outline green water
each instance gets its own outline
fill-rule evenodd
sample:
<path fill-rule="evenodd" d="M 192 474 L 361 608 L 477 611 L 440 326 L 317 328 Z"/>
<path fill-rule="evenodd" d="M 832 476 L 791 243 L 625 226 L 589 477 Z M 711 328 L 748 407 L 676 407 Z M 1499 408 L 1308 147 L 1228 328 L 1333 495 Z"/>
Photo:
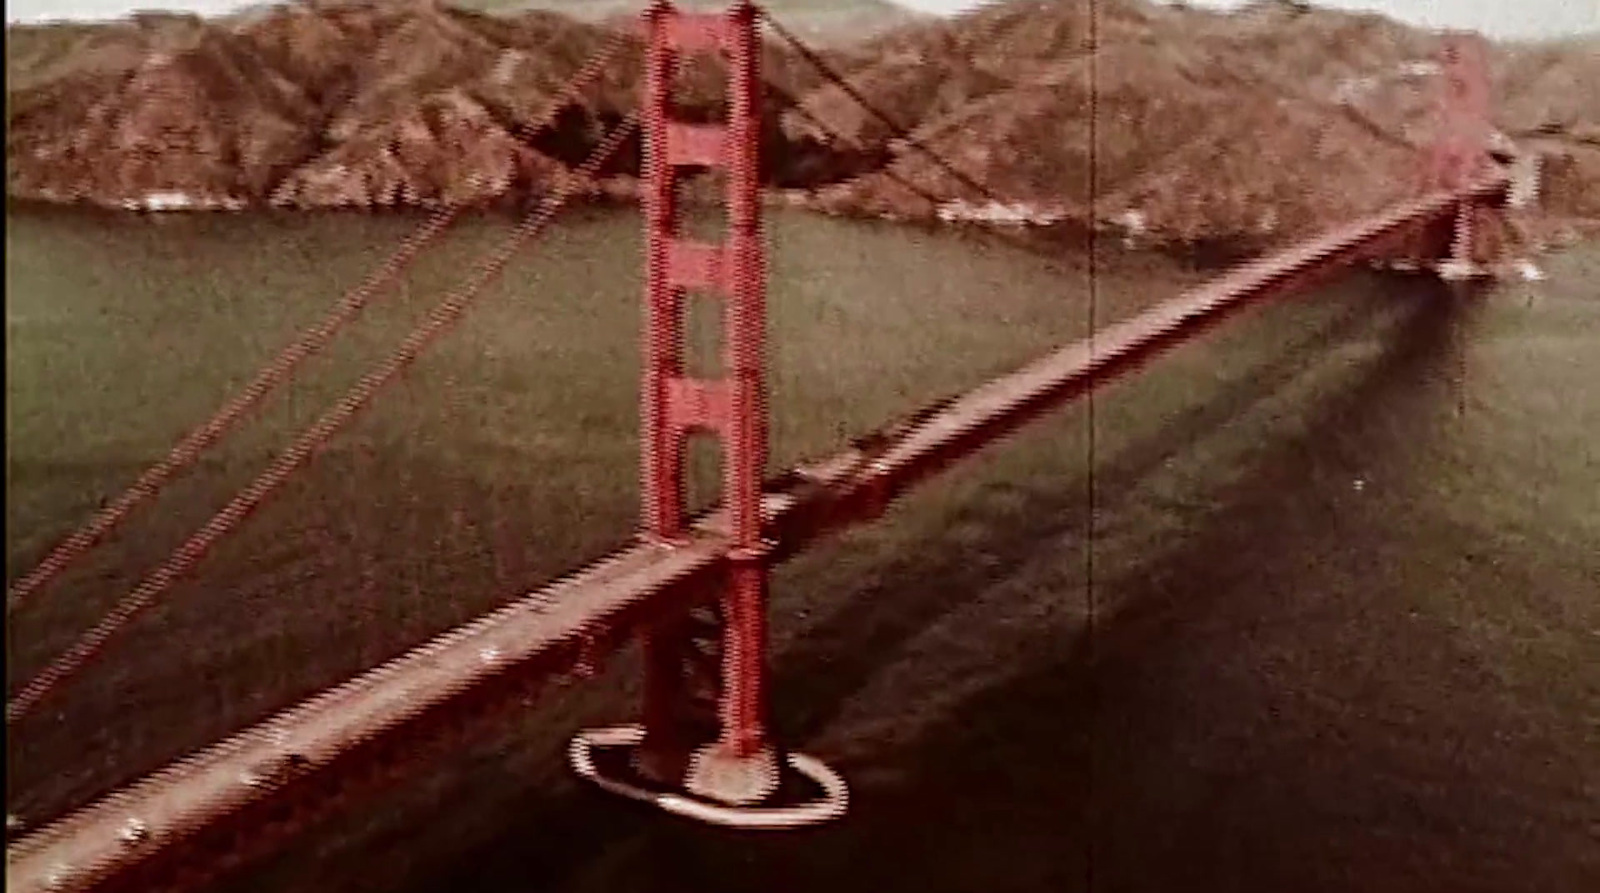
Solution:
<path fill-rule="evenodd" d="M 633 814 L 575 788 L 558 764 L 562 739 L 581 723 L 628 716 L 632 662 L 582 692 L 558 693 L 454 765 L 415 781 L 384 807 L 342 819 L 254 879 L 262 889 L 636 889 L 747 886 L 781 877 L 798 889 L 1167 889 L 1191 883 L 1240 889 L 1461 888 L 1569 889 L 1594 873 L 1600 666 L 1600 256 L 1591 245 L 1545 261 L 1551 279 L 1456 299 L 1425 283 L 1364 275 L 1262 308 L 952 472 L 873 525 L 801 558 L 778 573 L 773 600 L 779 729 L 850 776 L 858 805 L 846 824 L 801 838 L 749 846 Z M 636 218 L 598 210 L 573 216 L 515 263 L 470 315 L 297 481 L 16 734 L 9 749 L 10 812 L 44 817 L 391 654 L 617 545 L 634 521 L 639 232 Z M 117 492 L 385 255 L 415 221 L 361 216 L 134 218 L 13 210 L 7 226 L 7 577 L 13 580 L 103 497 Z M 775 462 L 786 464 L 1158 301 L 1198 275 L 1161 260 L 1111 257 L 1091 288 L 1083 262 L 974 239 L 782 214 L 772 220 L 771 349 Z M 305 378 L 83 567 L 8 618 L 10 685 L 60 651 L 398 340 L 508 227 L 488 218 L 465 223 Z"/>

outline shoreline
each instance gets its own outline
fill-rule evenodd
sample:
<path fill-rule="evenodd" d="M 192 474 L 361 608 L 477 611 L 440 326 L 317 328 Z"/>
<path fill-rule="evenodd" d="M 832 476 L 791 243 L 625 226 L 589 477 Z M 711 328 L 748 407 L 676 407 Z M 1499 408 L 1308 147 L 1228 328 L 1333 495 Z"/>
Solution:
<path fill-rule="evenodd" d="M 1221 270 L 1281 246 L 1238 237 L 1221 237 L 1199 240 L 1165 240 L 1152 233 L 1132 231 L 1109 219 L 1091 228 L 1084 221 L 1062 213 L 1041 221 L 996 221 L 947 215 L 938 211 L 925 215 L 859 212 L 828 206 L 814 191 L 763 189 L 763 208 L 793 210 L 837 220 L 873 225 L 891 225 L 964 238 L 999 241 L 1032 252 L 1053 254 L 1077 261 L 1086 256 L 1091 229 L 1101 255 L 1163 257 L 1202 270 Z M 216 201 L 154 207 L 82 199 L 73 201 L 7 192 L 7 213 L 85 213 L 113 218 L 191 218 L 210 215 L 254 215 L 284 218 L 344 214 L 399 217 L 427 215 L 443 207 L 437 203 L 414 203 L 385 206 L 336 205 L 300 206 Z M 1495 265 L 1500 277 L 1511 278 L 1533 261 L 1600 239 L 1600 219 L 1538 215 L 1533 218 L 1537 239 L 1534 245 Z M 568 199 L 567 210 L 617 211 L 638 208 L 637 182 L 611 182 Z M 462 206 L 464 214 L 515 218 L 532 208 L 532 199 L 519 199 Z M 696 209 L 716 208 L 721 202 L 708 190 L 691 188 L 679 197 L 683 206 Z"/>

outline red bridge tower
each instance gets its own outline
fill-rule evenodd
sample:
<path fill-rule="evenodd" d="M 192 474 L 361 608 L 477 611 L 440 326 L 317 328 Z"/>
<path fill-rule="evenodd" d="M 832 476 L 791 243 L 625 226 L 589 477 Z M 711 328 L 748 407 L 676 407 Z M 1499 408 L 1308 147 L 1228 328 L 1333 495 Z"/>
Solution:
<path fill-rule="evenodd" d="M 732 542 L 724 593 L 719 603 L 655 623 L 645 636 L 644 724 L 587 732 L 575 739 L 571 756 L 579 772 L 609 790 L 714 823 L 748 827 L 789 827 L 843 814 L 845 791 L 842 781 L 821 763 L 797 753 L 780 757 L 766 730 L 766 602 L 769 545 L 762 535 L 761 487 L 767 461 L 767 411 L 764 376 L 766 312 L 759 160 L 761 128 L 757 8 L 748 0 L 738 0 L 724 14 L 683 12 L 660 0 L 646 12 L 647 55 L 642 112 L 644 143 L 642 209 L 646 224 L 646 273 L 641 395 L 642 536 L 665 550 L 683 545 L 695 534 L 686 523 L 684 465 L 688 437 L 705 433 L 720 440 L 723 476 L 721 505 Z M 718 53 L 728 62 L 728 121 L 699 126 L 674 119 L 671 88 L 681 52 Z M 698 243 L 680 235 L 676 188 L 684 168 L 723 169 L 727 174 L 727 235 L 721 244 Z M 688 290 L 708 291 L 724 301 L 722 379 L 693 378 L 685 372 L 683 338 Z M 787 806 L 776 802 L 785 764 L 821 788 L 821 797 Z"/>

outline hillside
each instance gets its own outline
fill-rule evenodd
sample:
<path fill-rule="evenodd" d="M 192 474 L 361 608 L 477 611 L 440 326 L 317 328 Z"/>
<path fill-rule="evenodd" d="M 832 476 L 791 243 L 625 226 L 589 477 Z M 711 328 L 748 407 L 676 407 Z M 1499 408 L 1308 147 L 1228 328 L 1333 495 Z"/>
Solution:
<path fill-rule="evenodd" d="M 1087 223 L 1093 166 L 1095 226 L 1131 226 L 1156 239 L 1266 244 L 1384 204 L 1416 174 L 1415 151 L 1430 135 L 1436 36 L 1374 15 L 1328 11 L 1272 0 L 1229 14 L 1129 0 L 1103 0 L 1095 54 L 1085 5 L 1067 0 L 1016 0 L 951 19 L 922 19 L 825 52 L 831 63 L 897 125 L 889 128 L 788 49 L 767 44 L 763 174 L 770 185 L 816 192 L 816 205 L 835 212 L 933 218 L 942 211 L 904 186 L 948 202 L 985 200 L 963 180 L 977 180 L 991 196 Z M 118 24 L 7 27 L 8 192 L 15 196 L 135 207 L 159 194 L 206 206 L 372 207 L 526 202 L 584 157 L 604 131 L 637 102 L 641 46 L 633 37 L 599 83 L 545 127 L 538 121 L 568 77 L 606 40 L 623 0 L 544 0 L 545 9 L 506 11 L 531 4 L 478 1 L 494 15 L 427 0 L 321 0 L 260 8 L 218 20 L 148 13 Z M 1548 203 L 1556 217 L 1600 216 L 1600 40 L 1494 47 L 1497 127 L 1550 157 Z M 780 19 L 801 31 L 832 16 L 899 16 L 854 0 L 788 0 L 771 4 Z M 684 115 L 704 119 L 720 114 L 717 73 L 704 65 L 690 69 Z M 623 185 L 638 172 L 636 143 L 602 174 Z M 953 163 L 956 177 L 901 139 L 905 132 Z"/>
<path fill-rule="evenodd" d="M 115 25 L 8 27 L 8 191 L 15 196 L 118 206 L 138 204 L 154 193 L 180 193 L 199 206 L 380 206 L 521 201 L 545 188 L 562 164 L 575 165 L 636 99 L 641 69 L 640 42 L 631 38 L 600 80 L 550 126 L 538 126 L 568 79 L 608 39 L 609 30 L 544 11 L 495 17 L 424 1 L 349 0 L 273 7 L 215 21 L 177 15 L 146 15 Z M 817 84 L 816 74 L 770 47 L 763 70 L 784 96 L 803 93 Z M 688 114 L 711 115 L 720 101 L 715 72 L 702 64 L 688 77 Z M 638 146 L 632 146 L 610 172 L 636 173 Z M 768 101 L 776 136 L 780 95 Z"/>
<path fill-rule="evenodd" d="M 820 44 L 846 42 L 909 24 L 923 18 L 912 10 L 879 0 L 773 0 L 762 5 L 802 37 Z M 516 13 L 534 9 L 549 10 L 584 22 L 599 23 L 637 13 L 644 5 L 638 0 L 463 0 L 460 5 L 467 8 L 499 14 Z M 726 0 L 678 0 L 679 8 L 716 10 L 728 7 Z"/>
<path fill-rule="evenodd" d="M 921 143 L 1005 201 L 1061 210 L 1086 223 L 1092 157 L 1098 226 L 1130 225 L 1155 237 L 1188 241 L 1220 238 L 1246 247 L 1271 243 L 1380 206 L 1415 176 L 1415 150 L 1430 137 L 1436 83 L 1429 68 L 1438 51 L 1437 36 L 1377 16 L 1315 9 L 1287 2 L 1264 2 L 1232 14 L 1122 0 L 1103 2 L 1098 52 L 1090 67 L 1090 24 L 1082 4 L 1036 0 L 995 5 L 956 19 L 893 32 L 868 42 L 849 77 L 858 91 L 877 98 Z M 1548 204 L 1558 216 L 1588 216 L 1600 198 L 1594 129 L 1600 121 L 1600 52 L 1593 40 L 1492 49 L 1497 128 L 1550 154 Z M 809 132 L 809 117 L 854 135 L 863 152 L 892 157 L 885 170 L 825 191 L 824 205 L 834 210 L 927 217 L 937 211 L 907 189 L 974 203 L 984 198 L 919 151 L 868 125 L 844 91 L 830 87 L 812 93 L 787 123 L 793 132 Z M 1097 126 L 1091 155 L 1088 121 L 1092 111 Z"/>

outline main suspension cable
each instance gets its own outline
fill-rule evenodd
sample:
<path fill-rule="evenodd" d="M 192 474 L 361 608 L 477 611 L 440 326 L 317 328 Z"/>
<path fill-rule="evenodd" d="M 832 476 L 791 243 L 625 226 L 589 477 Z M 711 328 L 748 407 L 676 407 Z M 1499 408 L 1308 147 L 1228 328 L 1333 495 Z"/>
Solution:
<path fill-rule="evenodd" d="M 870 115 L 886 126 L 897 139 L 920 152 L 945 172 L 982 197 L 996 203 L 1004 203 L 1004 199 L 997 196 L 984 185 L 959 170 L 879 109 L 848 82 L 846 78 L 806 45 L 801 39 L 783 25 L 764 8 L 758 7 L 761 16 L 775 32 L 821 74 L 840 89 Z"/>
<path fill-rule="evenodd" d="M 337 405 L 301 434 L 259 477 L 243 490 L 64 654 L 32 679 L 6 706 L 7 725 L 27 715 L 54 688 L 89 661 L 111 637 L 198 564 L 213 545 L 227 535 L 275 492 L 362 409 L 382 387 L 393 381 L 435 339 L 458 321 L 467 307 L 504 268 L 524 243 L 541 233 L 580 185 L 593 182 L 602 166 L 614 155 L 637 126 L 637 112 L 630 112 L 573 175 L 557 179 L 556 187 L 481 266 L 477 275 L 433 309 L 425 322 L 413 331 L 392 356 L 361 378 Z"/>
<path fill-rule="evenodd" d="M 291 379 L 296 367 L 325 347 L 348 324 L 429 245 L 452 224 L 464 208 L 452 205 L 435 211 L 380 267 L 358 286 L 346 294 L 325 317 L 259 371 L 253 380 L 209 420 L 189 433 L 163 459 L 146 470 L 126 491 L 96 512 L 91 519 L 53 548 L 40 564 L 9 588 L 6 601 L 8 614 L 23 600 L 59 576 L 70 564 L 85 555 L 134 510 L 194 463 L 277 387 Z M 593 80 L 600 75 L 626 43 L 626 32 L 614 31 L 599 51 L 568 81 L 532 127 L 537 130 L 546 126 Z"/>
<path fill-rule="evenodd" d="M 767 81 L 767 88 L 789 104 L 789 111 L 793 112 L 819 130 L 827 139 L 828 144 L 835 147 L 840 143 L 847 143 L 859 151 L 864 149 L 859 142 L 844 135 L 821 120 L 805 108 L 795 96 L 773 83 Z M 897 174 L 890 168 L 884 168 L 880 173 L 903 187 L 936 208 L 943 204 L 942 200 L 917 186 L 909 180 Z"/>

